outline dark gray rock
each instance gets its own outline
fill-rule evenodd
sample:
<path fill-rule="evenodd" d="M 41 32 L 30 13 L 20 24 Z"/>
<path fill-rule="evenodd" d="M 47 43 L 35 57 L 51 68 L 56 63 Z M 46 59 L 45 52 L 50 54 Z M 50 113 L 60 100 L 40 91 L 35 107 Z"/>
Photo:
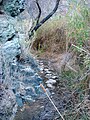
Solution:
<path fill-rule="evenodd" d="M 12 17 L 14 17 L 18 15 L 22 12 L 24 11 L 25 7 L 24 8 L 25 4 L 25 0 L 4 0 L 3 3 L 5 11 L 9 13 Z"/>
<path fill-rule="evenodd" d="M 46 16 L 54 9 L 56 2 L 56 0 L 39 0 L 39 3 L 41 7 L 42 12 L 41 17 L 41 19 Z M 34 0 L 27 0 L 27 2 L 28 10 L 32 18 L 36 18 L 38 14 L 38 9 L 36 3 L 35 4 Z M 59 15 L 59 17 L 62 13 L 63 14 L 65 15 L 68 9 L 68 5 L 69 5 L 67 1 L 68 0 L 61 0 L 60 3 L 59 7 L 55 15 Z"/>
<path fill-rule="evenodd" d="M 9 40 L 13 38 L 15 34 L 15 30 L 13 26 L 9 21 L 9 20 L 13 18 L 10 18 L 4 15 L 0 16 L 0 43 L 5 43 L 7 41 L 11 41 Z"/>
<path fill-rule="evenodd" d="M 13 90 L 7 89 L 6 90 L 4 86 L 0 86 L 0 120 L 12 120 L 14 118 L 17 108 L 17 106 L 14 93 L 11 91 Z"/>
<path fill-rule="evenodd" d="M 14 59 L 12 58 L 16 58 L 14 57 L 21 53 L 20 46 L 19 42 L 17 38 L 16 37 L 13 41 L 9 41 L 5 43 L 2 47 L 2 53 L 5 59 L 9 61 L 8 62 L 12 60 Z"/>
<path fill-rule="evenodd" d="M 23 102 L 21 97 L 20 94 L 17 94 L 16 97 L 16 101 L 19 107 L 22 107 L 23 106 Z"/>
<path fill-rule="evenodd" d="M 25 48 L 25 41 L 28 37 L 27 38 L 28 32 L 28 28 L 29 30 L 31 25 L 31 21 L 30 17 L 27 17 L 28 15 L 26 10 L 22 15 L 20 15 L 19 14 L 24 10 L 24 0 L 3 0 L 3 5 L 6 12 L 6 13 L 10 13 L 8 15 L 4 14 L 5 15 L 0 15 L 0 84 L 2 84 L 2 83 L 9 88 L 8 90 L 4 89 L 2 93 L 3 95 L 0 100 L 0 120 L 13 120 L 13 119 L 15 112 L 13 112 L 13 108 L 15 110 L 16 101 L 18 106 L 22 107 L 24 102 L 30 102 L 34 100 L 41 92 L 39 86 L 40 82 L 42 82 L 42 80 L 38 74 L 39 69 L 37 64 L 33 57 L 32 56 L 28 57 L 23 55 L 26 53 Z M 15 18 L 10 17 L 13 16 L 17 16 L 18 15 L 19 15 L 19 16 Z M 21 59 L 21 52 L 21 50 L 23 54 Z M 10 97 L 8 97 L 8 94 L 10 94 Z M 7 16 L 10 14 L 11 16 Z"/>

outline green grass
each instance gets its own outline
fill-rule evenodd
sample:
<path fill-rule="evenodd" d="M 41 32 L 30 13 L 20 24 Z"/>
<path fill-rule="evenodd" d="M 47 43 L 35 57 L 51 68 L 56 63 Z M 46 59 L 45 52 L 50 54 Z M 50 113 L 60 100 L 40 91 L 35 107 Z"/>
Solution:
<path fill-rule="evenodd" d="M 75 43 L 79 46 L 82 47 L 85 41 L 88 40 L 89 40 L 90 34 L 90 25 L 89 27 L 90 21 L 90 10 L 84 3 L 84 1 L 81 2 L 77 4 L 77 2 L 72 2 L 71 4 L 71 8 L 70 6 L 69 11 L 66 16 L 67 18 L 67 35 L 69 42 L 71 41 Z M 74 6 L 76 6 L 74 10 L 72 10 Z M 71 12 L 72 11 L 74 12 Z"/>

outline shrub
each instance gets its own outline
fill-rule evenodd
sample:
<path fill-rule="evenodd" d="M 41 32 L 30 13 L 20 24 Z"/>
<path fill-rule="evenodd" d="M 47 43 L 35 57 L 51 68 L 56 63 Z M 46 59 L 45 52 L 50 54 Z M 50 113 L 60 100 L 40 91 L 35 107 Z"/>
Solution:
<path fill-rule="evenodd" d="M 90 33 L 89 19 L 90 21 L 90 11 L 88 7 L 86 6 L 84 1 L 77 2 L 75 1 L 71 3 L 69 10 L 66 16 L 67 20 L 67 38 L 68 42 L 72 42 L 78 45 L 79 46 L 83 46 L 83 43 L 87 40 L 89 40 L 90 35 L 89 31 Z"/>

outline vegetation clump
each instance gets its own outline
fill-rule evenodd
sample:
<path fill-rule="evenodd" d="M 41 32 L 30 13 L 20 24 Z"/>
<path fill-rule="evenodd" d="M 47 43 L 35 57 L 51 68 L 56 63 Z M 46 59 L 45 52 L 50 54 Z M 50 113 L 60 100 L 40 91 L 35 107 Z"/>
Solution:
<path fill-rule="evenodd" d="M 56 16 L 49 20 L 44 24 L 37 30 L 36 35 L 35 41 L 32 48 L 37 51 L 41 53 L 49 52 L 54 53 L 63 53 L 66 49 L 66 52 L 72 43 L 79 46 L 79 47 L 83 47 L 86 43 L 86 41 L 89 41 L 90 33 L 90 15 L 90 11 L 88 7 L 86 6 L 84 1 L 76 2 L 77 1 L 73 1 L 69 3 L 71 4 L 70 5 L 67 14 L 64 16 Z"/>
<path fill-rule="evenodd" d="M 62 83 L 63 83 L 66 89 L 70 91 L 71 95 L 70 106 L 68 106 L 68 107 L 64 113 L 65 119 L 66 120 L 89 120 L 90 118 L 90 104 L 88 96 L 90 97 L 90 52 L 90 10 L 87 6 L 84 0 L 82 1 L 74 1 L 70 2 L 70 5 L 68 11 L 66 15 L 62 17 L 57 17 L 53 18 L 47 22 L 40 28 L 38 30 L 36 34 L 35 42 L 33 44 L 32 49 L 37 52 L 38 57 L 39 56 L 48 54 L 46 53 L 52 54 L 52 57 L 54 54 L 58 54 L 59 55 L 64 53 L 65 52 L 73 53 L 76 58 L 72 57 L 73 62 L 75 60 L 75 63 L 71 66 L 68 67 L 71 69 L 67 70 L 63 69 L 62 73 L 60 75 L 61 80 L 62 78 Z M 78 68 L 74 70 L 73 67 L 74 66 L 78 66 Z M 69 59 L 65 64 L 69 63 Z"/>

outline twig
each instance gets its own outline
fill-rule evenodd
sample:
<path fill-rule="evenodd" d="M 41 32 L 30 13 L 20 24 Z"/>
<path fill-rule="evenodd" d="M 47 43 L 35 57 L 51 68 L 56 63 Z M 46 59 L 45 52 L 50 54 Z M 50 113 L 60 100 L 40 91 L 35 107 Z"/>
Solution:
<path fill-rule="evenodd" d="M 60 113 L 58 109 L 52 100 L 49 96 L 46 90 L 42 84 L 40 84 L 40 86 L 46 94 L 52 104 L 62 119 L 63 120 L 65 120 L 61 113 Z"/>
<path fill-rule="evenodd" d="M 66 65 L 68 68 L 76 73 L 78 73 L 78 71 L 77 71 L 69 65 L 67 63 Z"/>
<path fill-rule="evenodd" d="M 60 0 L 56 0 L 56 4 L 53 10 L 51 11 L 53 12 L 51 12 L 44 18 L 37 24 L 36 25 L 32 30 L 30 28 L 29 33 L 29 38 L 30 38 L 34 35 L 34 31 L 35 33 L 46 21 L 50 19 L 57 10 L 59 5 Z M 39 5 L 38 8 L 40 7 Z M 38 2 L 38 1 L 37 0 L 37 2 Z M 41 12 L 41 11 L 40 10 L 40 12 Z M 41 16 L 41 15 L 40 14 L 40 16 Z"/>
<path fill-rule="evenodd" d="M 89 71 L 88 69 L 86 73 L 84 73 L 84 75 L 80 77 L 78 81 L 82 81 L 84 79 L 89 75 L 90 75 L 90 68 Z"/>
<path fill-rule="evenodd" d="M 36 3 L 39 11 L 38 15 L 36 19 L 37 19 L 36 24 L 36 26 L 39 22 L 41 15 L 41 8 L 39 4 L 38 0 L 36 0 Z"/>
<path fill-rule="evenodd" d="M 86 54 L 90 55 L 90 53 L 83 49 L 73 44 L 71 45 L 81 51 L 85 52 Z"/>

